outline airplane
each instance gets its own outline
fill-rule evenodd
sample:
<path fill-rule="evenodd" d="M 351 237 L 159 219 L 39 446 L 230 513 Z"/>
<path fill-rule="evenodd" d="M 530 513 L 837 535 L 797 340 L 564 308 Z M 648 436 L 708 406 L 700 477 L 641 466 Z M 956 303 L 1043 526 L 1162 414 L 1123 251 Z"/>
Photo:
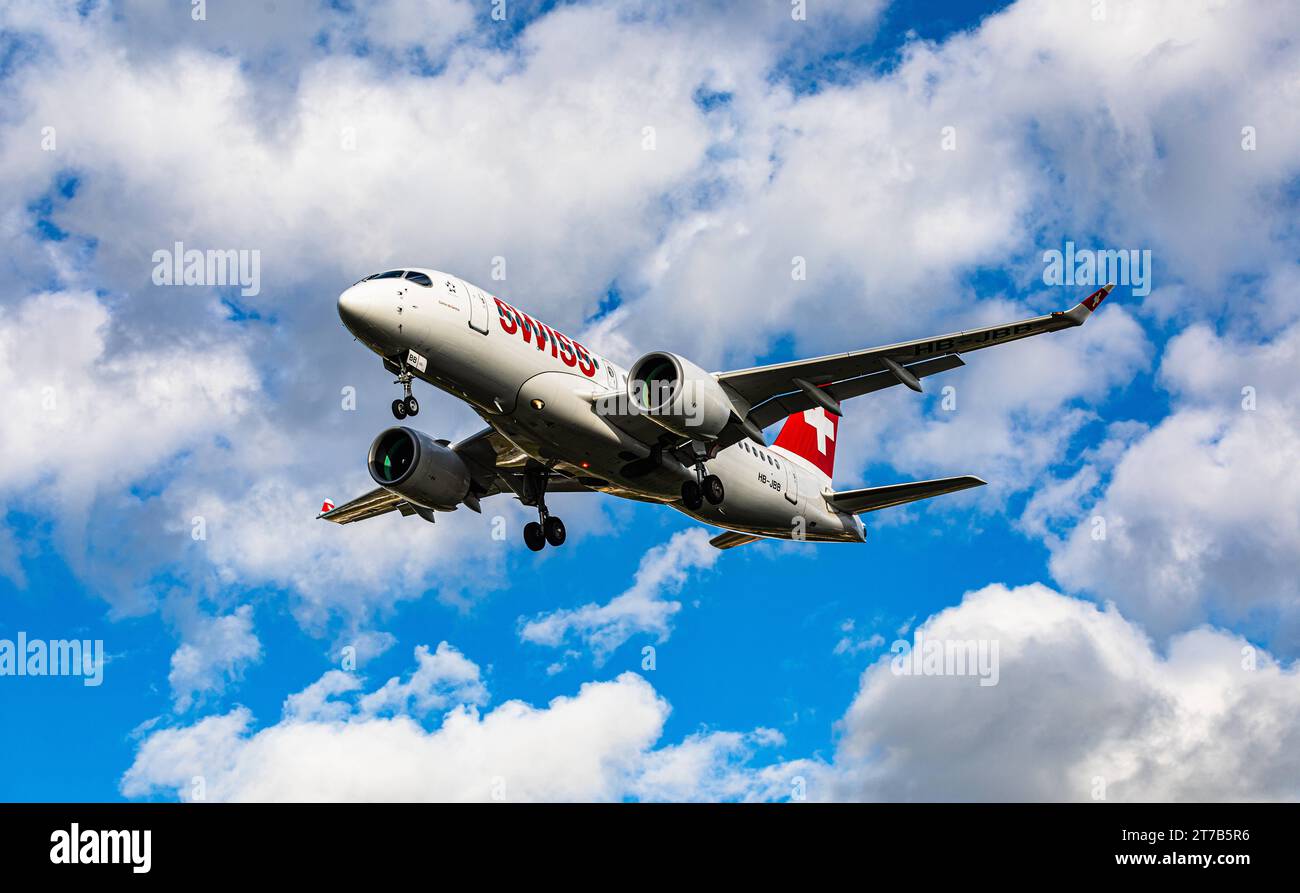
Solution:
<path fill-rule="evenodd" d="M 366 464 L 377 489 L 336 507 L 326 501 L 318 518 L 344 525 L 394 511 L 433 522 L 436 514 L 464 507 L 480 513 L 483 498 L 510 493 L 539 514 L 522 529 L 525 544 L 534 551 L 566 542 L 565 524 L 546 509 L 547 493 L 596 492 L 665 505 L 722 530 L 710 543 L 725 550 L 766 538 L 823 542 L 866 542 L 865 513 L 984 485 L 972 475 L 836 491 L 831 483 L 843 401 L 899 384 L 921 393 L 923 378 L 964 365 L 963 353 L 1084 324 L 1114 287 L 1108 283 L 1070 309 L 1005 324 L 796 361 L 711 373 L 674 352 L 651 350 L 625 369 L 569 336 L 463 279 L 428 268 L 402 268 L 370 275 L 340 293 L 337 310 L 346 329 L 379 357 L 404 391 L 391 407 L 399 422 L 420 412 L 411 384 L 417 379 L 467 402 L 489 427 L 454 444 L 406 425 L 387 428 L 372 441 Z M 785 420 L 770 446 L 763 430 Z"/>

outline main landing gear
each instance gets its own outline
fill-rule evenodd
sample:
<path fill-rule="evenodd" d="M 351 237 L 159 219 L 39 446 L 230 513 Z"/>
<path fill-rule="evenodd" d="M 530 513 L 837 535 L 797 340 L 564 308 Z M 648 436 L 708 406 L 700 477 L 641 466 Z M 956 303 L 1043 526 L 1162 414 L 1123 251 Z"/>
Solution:
<path fill-rule="evenodd" d="M 547 514 L 544 508 L 539 508 L 540 521 L 526 523 L 523 533 L 525 543 L 531 551 L 540 551 L 548 543 L 553 546 L 562 546 L 566 540 L 566 527 L 560 518 Z"/>
<path fill-rule="evenodd" d="M 696 480 L 689 480 L 682 485 L 682 502 L 690 511 L 696 511 L 701 508 L 706 500 L 712 505 L 720 505 L 725 497 L 725 489 L 721 480 L 716 474 L 708 474 L 704 462 L 705 456 L 699 456 L 695 466 Z"/>
<path fill-rule="evenodd" d="M 557 547 L 563 545 L 567 537 L 565 525 L 560 518 L 550 515 L 544 499 L 549 472 L 544 470 L 526 472 L 524 478 L 525 504 L 536 504 L 539 516 L 539 521 L 526 523 L 522 533 L 527 547 L 534 552 L 542 550 L 547 544 Z"/>
<path fill-rule="evenodd" d="M 413 375 L 407 367 L 403 366 L 395 382 L 402 385 L 404 390 L 404 398 L 394 400 L 391 406 L 393 415 L 396 419 L 401 420 L 409 416 L 417 415 L 420 407 L 418 401 L 412 394 L 412 385 Z"/>

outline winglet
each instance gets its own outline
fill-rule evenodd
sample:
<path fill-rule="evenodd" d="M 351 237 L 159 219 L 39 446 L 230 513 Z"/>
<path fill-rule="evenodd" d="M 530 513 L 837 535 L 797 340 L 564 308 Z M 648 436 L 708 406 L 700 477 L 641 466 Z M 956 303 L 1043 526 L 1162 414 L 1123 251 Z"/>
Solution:
<path fill-rule="evenodd" d="M 1114 288 L 1114 283 L 1108 283 L 1084 299 L 1069 310 L 1058 314 L 1070 320 L 1073 325 L 1082 325 L 1091 314 L 1095 311 Z"/>

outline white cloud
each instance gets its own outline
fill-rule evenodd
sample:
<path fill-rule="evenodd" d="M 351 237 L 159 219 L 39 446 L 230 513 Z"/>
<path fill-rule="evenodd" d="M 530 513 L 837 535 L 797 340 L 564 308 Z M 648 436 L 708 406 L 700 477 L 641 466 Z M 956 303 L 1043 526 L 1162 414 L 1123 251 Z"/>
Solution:
<path fill-rule="evenodd" d="M 810 784 L 810 798 L 884 800 L 1091 800 L 1101 778 L 1108 801 L 1300 799 L 1300 666 L 1285 667 L 1232 633 L 1203 627 L 1174 637 L 1165 652 L 1157 651 L 1141 629 L 1114 610 L 1062 595 L 1037 583 L 1012 589 L 993 583 L 927 620 L 920 630 L 929 639 L 999 641 L 999 684 L 985 688 L 975 677 L 895 675 L 887 655 L 863 673 L 860 689 L 844 719 L 833 772 Z"/>
<path fill-rule="evenodd" d="M 92 294 L 84 292 L 39 293 L 17 302 L 0 304 L 0 387 L 7 395 L 7 423 L 0 431 L 0 449 L 7 458 L 0 473 L 0 489 L 11 494 L 39 485 L 73 516 L 92 502 L 98 490 L 121 486 L 153 471 L 181 449 L 201 443 L 249 412 L 260 384 L 247 355 L 235 342 L 207 343 L 201 335 L 160 345 L 121 347 L 111 344 L 110 310 Z"/>
<path fill-rule="evenodd" d="M 431 3 L 426 0 L 382 0 L 366 4 L 360 9 L 366 20 L 365 35 L 372 40 L 389 46 L 402 47 L 418 46 L 429 58 L 437 59 L 455 39 L 472 29 L 475 15 L 490 15 L 490 8 L 476 7 L 467 0 L 441 0 Z"/>
<path fill-rule="evenodd" d="M 692 570 L 712 567 L 721 552 L 709 545 L 709 533 L 700 527 L 676 532 L 668 542 L 650 549 L 642 559 L 631 587 L 603 605 L 591 603 L 572 609 L 563 609 L 540 614 L 531 620 L 520 620 L 520 636 L 522 640 L 557 648 L 575 637 L 589 647 L 598 667 L 617 648 L 634 636 L 644 634 L 656 636 L 661 642 L 671 634 L 672 617 L 681 609 L 681 603 L 664 597 L 681 590 Z"/>
<path fill-rule="evenodd" d="M 418 719 L 452 704 L 481 705 L 488 701 L 488 692 L 481 679 L 478 666 L 444 641 L 439 644 L 432 655 L 426 645 L 417 646 L 415 653 L 417 668 L 408 680 L 403 682 L 397 677 L 390 678 L 380 689 L 365 696 L 359 702 L 359 710 L 367 715 L 388 714 L 408 714 Z"/>
<path fill-rule="evenodd" d="M 1114 600 L 1128 614 L 1161 636 L 1213 617 L 1242 621 L 1257 613 L 1283 652 L 1291 652 L 1289 631 L 1300 621 L 1300 567 L 1300 483 L 1294 473 L 1295 457 L 1300 456 L 1300 406 L 1292 380 L 1300 358 L 1300 326 L 1294 326 L 1264 345 L 1245 343 L 1196 325 L 1168 343 L 1159 378 L 1174 395 L 1174 412 L 1130 445 L 1119 458 L 1104 488 L 1091 486 L 1090 465 L 1079 471 L 1080 493 L 1072 514 L 1079 521 L 1063 540 L 1050 539 L 1052 574 L 1065 585 Z M 1096 538 L 1094 516 L 1105 521 L 1105 539 Z M 1248 408 L 1243 388 L 1253 388 L 1254 410 Z"/>
<path fill-rule="evenodd" d="M 325 634 L 334 620 L 342 620 L 341 642 L 372 641 L 365 627 L 379 614 L 400 601 L 417 599 L 436 586 L 443 601 L 465 604 L 468 584 L 481 594 L 499 583 L 506 550 L 490 537 L 490 517 L 463 513 L 431 525 L 417 517 L 405 518 L 395 513 L 345 527 L 316 520 L 322 493 L 340 489 L 337 483 L 302 483 L 270 471 L 251 478 L 247 489 L 230 488 L 223 492 L 177 485 L 166 497 L 180 517 L 191 513 L 206 518 L 208 538 L 200 544 L 202 557 L 215 570 L 221 583 L 228 586 L 270 584 L 285 587 L 294 592 L 293 610 L 300 623 L 312 633 Z M 371 490 L 374 484 L 353 473 L 343 491 L 352 496 Z"/>
<path fill-rule="evenodd" d="M 140 345 L 114 331 L 109 307 L 90 292 L 43 292 L 0 306 L 0 388 L 6 395 L 6 423 L 0 430 L 0 452 L 7 458 L 0 472 L 0 503 L 58 520 L 56 533 L 74 568 L 98 580 L 101 590 L 120 613 L 135 613 L 152 607 L 153 597 L 117 575 L 126 569 L 98 566 L 87 554 L 88 540 L 132 536 L 122 523 L 141 501 L 123 491 L 142 480 L 166 478 L 178 453 L 210 449 L 218 437 L 251 413 L 261 384 L 243 345 L 235 341 L 217 342 L 197 332 L 179 334 L 161 344 Z M 100 500 L 120 511 L 112 522 L 93 510 Z M 20 570 L 15 549 L 6 551 L 10 571 Z M 189 538 L 189 515 L 182 520 Z M 142 548 L 151 557 L 154 545 Z"/>
<path fill-rule="evenodd" d="M 177 712 L 184 712 L 204 694 L 222 691 L 229 680 L 238 678 L 245 667 L 261 658 L 261 644 L 253 629 L 252 607 L 244 604 L 225 616 L 208 616 L 199 611 L 192 601 L 182 601 L 173 611 L 179 614 L 177 621 L 182 640 L 170 661 L 169 679 Z"/>
<path fill-rule="evenodd" d="M 355 801 L 618 800 L 633 795 L 654 799 L 675 799 L 685 793 L 739 796 L 777 784 L 764 773 L 750 780 L 744 765 L 753 748 L 779 744 L 771 730 L 760 729 L 751 734 L 699 733 L 680 745 L 654 750 L 670 707 L 643 678 L 627 672 L 610 681 L 584 683 L 575 696 L 556 698 L 542 708 L 511 700 L 484 714 L 471 704 L 460 703 L 446 713 L 437 729 L 427 730 L 405 712 L 383 719 L 366 710 L 366 697 L 354 711 L 338 698 L 358 689 L 351 675 L 334 669 L 304 691 L 289 698 L 281 722 L 253 732 L 252 712 L 242 707 L 181 727 L 153 731 L 143 742 L 120 787 L 126 796 L 187 795 L 193 776 L 204 776 L 206 795 L 211 800 Z M 447 692 L 479 699 L 480 692 L 462 686 Z M 465 660 L 445 644 L 438 652 Z"/>
<path fill-rule="evenodd" d="M 927 620 L 919 631 L 929 640 L 987 640 L 999 642 L 998 684 L 984 687 L 972 676 L 895 675 L 888 654 L 863 672 L 860 689 L 841 722 L 835 760 L 787 759 L 771 751 L 786 746 L 782 734 L 766 727 L 744 732 L 701 730 L 674 744 L 659 744 L 670 706 L 642 677 L 626 672 L 612 681 L 584 683 L 575 696 L 556 698 L 541 708 L 510 700 L 486 713 L 467 703 L 451 705 L 437 728 L 427 729 L 402 708 L 423 712 L 417 702 L 396 698 L 394 717 L 374 716 L 355 676 L 335 670 L 287 700 L 281 721 L 257 730 L 246 707 L 147 735 L 121 785 L 125 796 L 186 795 L 193 776 L 203 775 L 211 800 L 619 800 L 786 800 L 804 793 L 813 800 L 1090 800 L 1101 790 L 1107 800 L 1297 799 L 1300 764 L 1300 667 L 1279 665 L 1268 653 L 1225 631 L 1202 628 L 1175 636 L 1164 653 L 1116 609 L 1061 595 L 1040 584 L 1011 588 L 993 583 Z M 447 703 L 481 697 L 472 686 L 448 689 Z M 457 658 L 459 677 L 477 679 L 477 667 L 446 646 Z"/>
<path fill-rule="evenodd" d="M 362 684 L 360 679 L 355 674 L 341 670 L 330 670 L 305 689 L 286 698 L 283 708 L 283 715 L 286 720 L 305 722 L 334 722 L 346 720 L 353 712 L 353 705 L 347 701 L 337 700 L 338 696 L 359 690 Z"/>
<path fill-rule="evenodd" d="M 800 774 L 823 771 L 821 765 L 806 761 L 779 762 L 763 765 L 754 763 L 756 748 L 783 746 L 784 738 L 776 730 L 761 728 L 747 734 L 732 732 L 702 732 L 689 736 L 680 744 L 663 747 L 648 754 L 628 793 L 643 801 L 702 802 L 731 801 L 766 801 L 790 799 L 797 796 L 795 787 Z"/>

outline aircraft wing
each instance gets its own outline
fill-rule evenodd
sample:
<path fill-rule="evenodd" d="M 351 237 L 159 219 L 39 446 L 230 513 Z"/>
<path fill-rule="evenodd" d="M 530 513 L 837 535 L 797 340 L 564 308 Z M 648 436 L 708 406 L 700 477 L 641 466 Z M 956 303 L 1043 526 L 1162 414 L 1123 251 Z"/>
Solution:
<path fill-rule="evenodd" d="M 318 514 L 317 518 L 340 524 L 345 524 L 366 519 L 387 513 L 396 509 L 404 501 L 402 497 L 381 488 L 377 488 L 363 495 L 330 510 Z"/>
<path fill-rule="evenodd" d="M 717 379 L 750 408 L 746 420 L 761 430 L 791 414 L 818 406 L 837 410 L 840 401 L 900 383 L 920 392 L 920 378 L 963 365 L 959 354 L 1083 324 L 1113 289 L 1113 283 L 1099 289 L 1070 309 L 1015 322 L 822 357 L 718 373 Z"/>
<path fill-rule="evenodd" d="M 848 513 L 859 514 L 895 506 L 987 484 L 984 480 L 972 475 L 932 480 L 903 483 L 883 486 L 836 492 L 829 496 L 828 500 L 833 507 Z"/>
<path fill-rule="evenodd" d="M 477 495 L 482 497 L 504 492 L 520 494 L 523 488 L 522 479 L 525 469 L 537 465 L 536 461 L 520 450 L 507 438 L 493 427 L 488 427 L 450 447 L 470 466 L 475 479 Z M 568 492 L 593 492 L 590 488 L 569 477 L 556 473 L 550 477 L 546 489 L 547 493 Z"/>
<path fill-rule="evenodd" d="M 465 504 L 474 511 L 479 511 L 478 502 L 482 498 L 504 492 L 519 494 L 523 492 L 523 472 L 530 459 L 493 428 L 489 427 L 451 446 L 469 466 L 474 482 Z M 364 520 L 394 511 L 406 516 L 416 514 L 432 522 L 433 514 L 430 510 L 409 503 L 401 496 L 379 487 L 317 516 L 318 519 L 343 524 Z M 570 478 L 557 474 L 548 481 L 547 492 L 591 492 L 589 488 Z"/>

